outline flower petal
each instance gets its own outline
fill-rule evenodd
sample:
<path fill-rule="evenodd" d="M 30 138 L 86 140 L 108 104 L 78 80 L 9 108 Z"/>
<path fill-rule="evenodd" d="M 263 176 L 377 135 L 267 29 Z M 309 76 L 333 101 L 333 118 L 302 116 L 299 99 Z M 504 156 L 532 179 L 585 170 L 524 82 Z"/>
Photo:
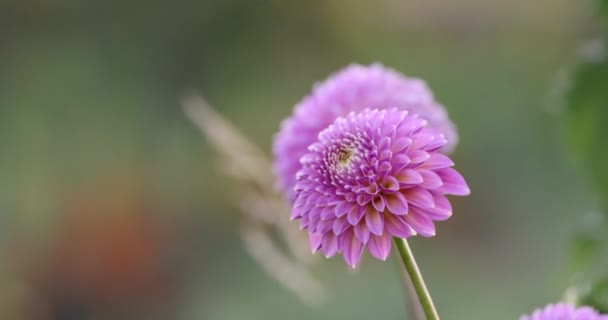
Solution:
<path fill-rule="evenodd" d="M 428 212 L 428 216 L 435 220 L 442 221 L 448 219 L 452 214 L 452 208 L 451 204 L 447 198 L 447 197 L 440 193 L 436 191 L 432 191 L 431 193 L 433 197 L 435 205 L 433 208 L 423 209 Z"/>
<path fill-rule="evenodd" d="M 462 176 L 455 170 L 451 168 L 447 168 L 436 171 L 436 172 L 441 178 L 444 185 L 438 190 L 446 194 L 457 195 L 465 196 L 470 194 L 470 190 L 466 182 Z"/>
<path fill-rule="evenodd" d="M 333 227 L 334 219 L 330 219 L 332 220 L 318 220 L 316 224 L 316 229 L 312 231 L 315 231 L 313 232 L 325 233 L 332 229 Z"/>
<path fill-rule="evenodd" d="M 344 234 L 340 245 L 342 252 L 344 261 L 353 268 L 355 268 L 361 258 L 363 247 L 362 243 L 355 237 L 353 231 L 349 230 Z"/>
<path fill-rule="evenodd" d="M 356 198 L 357 202 L 358 205 L 362 206 L 366 204 L 370 201 L 371 201 L 371 196 L 367 194 L 358 194 Z"/>
<path fill-rule="evenodd" d="M 407 223 L 402 216 L 397 216 L 387 213 L 384 214 L 385 222 L 385 228 L 392 236 L 402 238 L 406 238 L 411 236 L 415 234 L 415 232 Z"/>
<path fill-rule="evenodd" d="M 386 176 L 388 177 L 384 177 L 381 183 L 381 186 L 384 190 L 389 191 L 395 191 L 399 190 L 400 185 L 398 180 L 395 177 L 391 176 Z"/>
<path fill-rule="evenodd" d="M 321 211 L 320 214 L 320 218 L 323 220 L 327 220 L 331 218 L 337 217 L 335 207 L 331 206 L 324 206 Z M 310 217 L 311 216 L 313 215 L 309 213 Z"/>
<path fill-rule="evenodd" d="M 367 247 L 370 254 L 378 259 L 385 261 L 389 255 L 391 250 L 391 236 L 387 233 L 380 236 L 372 235 L 368 242 Z"/>
<path fill-rule="evenodd" d="M 387 173 L 391 171 L 392 167 L 391 163 L 388 161 L 382 161 L 378 166 L 378 174 L 382 175 L 386 175 Z"/>
<path fill-rule="evenodd" d="M 370 235 L 370 231 L 367 226 L 362 220 L 360 223 L 355 226 L 354 227 L 355 236 L 356 236 L 358 240 L 365 244 L 369 241 Z"/>
<path fill-rule="evenodd" d="M 411 160 L 407 155 L 403 154 L 397 154 L 392 157 L 391 161 L 392 167 L 392 172 L 395 173 L 399 172 L 409 165 L 411 162 Z"/>
<path fill-rule="evenodd" d="M 372 202 L 373 207 L 379 212 L 380 212 L 384 211 L 385 207 L 386 206 L 384 197 L 380 195 L 377 195 L 373 197 Z"/>
<path fill-rule="evenodd" d="M 391 147 L 391 151 L 395 154 L 403 150 L 407 147 L 412 143 L 412 139 L 407 137 L 402 137 L 397 139 L 392 143 Z"/>
<path fill-rule="evenodd" d="M 433 135 L 424 132 L 420 132 L 422 133 L 416 135 L 412 140 L 413 140 L 410 146 L 410 150 L 414 150 L 423 149 L 432 141 L 435 139 Z"/>
<path fill-rule="evenodd" d="M 336 218 L 333 223 L 332 229 L 334 234 L 339 235 L 341 234 L 348 229 L 351 225 L 345 216 L 337 218 Z"/>
<path fill-rule="evenodd" d="M 332 233 L 328 232 L 323 235 L 322 244 L 322 250 L 326 258 L 329 258 L 333 256 L 337 253 L 339 248 L 338 243 L 338 237 Z"/>
<path fill-rule="evenodd" d="M 391 139 L 389 137 L 385 136 L 378 142 L 378 147 L 376 147 L 380 150 L 382 150 L 389 146 L 391 143 Z"/>
<path fill-rule="evenodd" d="M 452 167 L 454 163 L 450 158 L 445 155 L 441 153 L 431 153 L 431 154 L 430 158 L 419 166 L 420 169 L 436 170 L 441 169 Z"/>
<path fill-rule="evenodd" d="M 395 178 L 399 181 L 401 185 L 413 185 L 421 183 L 424 181 L 422 176 L 417 170 L 411 169 L 404 169 L 395 175 Z"/>
<path fill-rule="evenodd" d="M 355 207 L 347 214 L 347 218 L 348 222 L 352 225 L 356 225 L 367 212 L 369 210 L 370 210 L 369 206 L 364 206 L 362 207 Z"/>
<path fill-rule="evenodd" d="M 400 192 L 394 192 L 396 193 L 389 194 L 385 196 L 386 200 L 386 206 L 388 210 L 392 213 L 396 215 L 404 215 L 408 213 L 408 202 L 405 196 Z"/>
<path fill-rule="evenodd" d="M 412 207 L 409 214 L 403 217 L 406 222 L 419 234 L 425 237 L 430 237 L 435 236 L 435 227 L 433 221 L 428 217 L 424 215 L 424 211 L 419 210 L 418 208 Z"/>
<path fill-rule="evenodd" d="M 387 161 L 391 159 L 393 155 L 391 151 L 387 149 L 380 151 L 379 160 L 380 162 Z"/>
<path fill-rule="evenodd" d="M 436 189 L 442 186 L 443 184 L 442 180 L 439 176 L 439 175 L 434 172 L 430 170 L 419 170 L 419 172 L 422 176 L 424 181 L 420 185 L 420 187 L 422 187 L 426 189 Z"/>
<path fill-rule="evenodd" d="M 340 203 L 335 207 L 335 216 L 341 216 L 347 213 L 351 210 L 351 208 L 355 206 L 354 204 L 346 201 L 344 201 Z"/>
<path fill-rule="evenodd" d="M 373 182 L 368 185 L 368 186 L 364 188 L 364 190 L 367 194 L 374 195 L 378 193 L 380 189 L 376 182 Z"/>
<path fill-rule="evenodd" d="M 313 253 L 317 252 L 320 248 L 322 244 L 322 241 L 323 235 L 319 233 L 310 233 L 309 238 L 309 244 L 311 249 Z"/>
<path fill-rule="evenodd" d="M 402 192 L 409 203 L 422 208 L 431 208 L 435 206 L 432 194 L 428 190 L 417 187 L 413 187 L 415 188 L 406 189 L 402 191 Z"/>
<path fill-rule="evenodd" d="M 410 159 L 412 164 L 418 164 L 422 163 L 426 161 L 430 158 L 430 154 L 422 150 L 414 150 L 408 153 L 408 155 Z"/>
<path fill-rule="evenodd" d="M 292 207 L 290 218 L 292 220 L 294 220 L 301 217 L 303 212 L 300 207 L 294 207 L 293 209 Z"/>
<path fill-rule="evenodd" d="M 383 233 L 384 225 L 384 221 L 383 216 L 380 212 L 373 210 L 368 211 L 365 216 L 365 220 L 367 227 L 368 227 L 370 232 L 376 235 L 380 235 Z"/>

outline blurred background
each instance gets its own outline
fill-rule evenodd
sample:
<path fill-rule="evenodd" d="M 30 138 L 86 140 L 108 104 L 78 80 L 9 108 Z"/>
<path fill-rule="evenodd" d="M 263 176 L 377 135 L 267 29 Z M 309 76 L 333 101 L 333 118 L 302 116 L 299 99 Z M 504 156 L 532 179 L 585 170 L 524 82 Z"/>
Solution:
<path fill-rule="evenodd" d="M 366 259 L 357 272 L 350 272 L 340 259 L 314 261 L 308 271 L 324 285 L 325 295 L 320 304 L 305 303 L 267 272 L 248 253 L 241 239 L 240 183 L 219 173 L 214 149 L 180 107 L 180 97 L 193 90 L 201 92 L 211 105 L 268 154 L 281 119 L 291 114 L 293 105 L 309 92 L 314 82 L 353 62 L 364 63 L 380 62 L 409 76 L 425 78 L 460 130 L 461 142 L 454 156 L 456 165 L 470 183 L 472 196 L 454 199 L 454 218 L 438 225 L 438 235 L 431 239 L 415 238 L 411 242 L 439 310 L 446 319 L 514 319 L 533 308 L 558 299 L 577 276 L 567 250 L 580 219 L 597 207 L 562 138 L 558 118 L 560 107 L 551 91 L 565 69 L 576 62 L 578 46 L 590 36 L 593 13 L 591 2 L 562 0 L 460 1 L 279 1 L 217 0 L 149 1 L 1 0 L 0 9 L 0 318 L 12 320 L 189 319 L 405 319 L 407 312 L 397 263 Z"/>

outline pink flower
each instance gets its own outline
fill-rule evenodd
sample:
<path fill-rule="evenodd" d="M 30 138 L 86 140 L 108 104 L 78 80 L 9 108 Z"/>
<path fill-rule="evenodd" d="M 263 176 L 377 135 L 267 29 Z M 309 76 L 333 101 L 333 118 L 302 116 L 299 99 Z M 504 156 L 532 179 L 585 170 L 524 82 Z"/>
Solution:
<path fill-rule="evenodd" d="M 444 134 L 432 127 L 427 126 L 427 121 L 399 109 L 371 110 L 367 109 L 359 113 L 351 113 L 344 118 L 339 118 L 331 125 L 320 133 L 317 141 L 308 148 L 308 152 L 301 159 L 301 165 L 294 190 L 294 202 L 291 214 L 292 219 L 299 219 L 301 228 L 308 230 L 313 251 L 322 250 L 327 258 L 341 252 L 347 265 L 356 266 L 365 247 L 372 256 L 385 261 L 390 252 L 392 236 L 404 238 L 417 234 L 428 237 L 435 235 L 434 221 L 446 220 L 452 213 L 451 205 L 445 195 L 468 195 L 470 191 L 462 176 L 452 168 L 453 162 L 439 150 L 447 144 Z"/>
<path fill-rule="evenodd" d="M 372 109 L 382 109 L 395 108 L 417 114 L 422 118 L 428 121 L 430 126 L 442 132 L 446 139 L 446 144 L 441 148 L 444 153 L 451 151 L 456 145 L 458 139 L 456 131 L 444 108 L 434 100 L 432 93 L 423 80 L 412 78 L 407 78 L 400 74 L 379 64 L 374 64 L 369 66 L 351 65 L 331 76 L 325 81 L 315 86 L 313 92 L 296 105 L 293 115 L 282 123 L 281 128 L 274 141 L 273 150 L 275 157 L 274 170 L 278 177 L 279 188 L 286 194 L 288 200 L 292 201 L 292 192 L 296 180 L 295 176 L 297 171 L 301 169 L 300 158 L 307 153 L 308 146 L 316 141 L 319 133 L 341 116 L 345 116 L 351 112 L 359 112 L 367 108 Z"/>
<path fill-rule="evenodd" d="M 537 309 L 531 314 L 520 317 L 520 320 L 608 320 L 608 315 L 601 315 L 595 310 L 589 307 L 583 307 L 577 308 L 570 304 L 562 303 L 550 304 L 543 309 Z"/>

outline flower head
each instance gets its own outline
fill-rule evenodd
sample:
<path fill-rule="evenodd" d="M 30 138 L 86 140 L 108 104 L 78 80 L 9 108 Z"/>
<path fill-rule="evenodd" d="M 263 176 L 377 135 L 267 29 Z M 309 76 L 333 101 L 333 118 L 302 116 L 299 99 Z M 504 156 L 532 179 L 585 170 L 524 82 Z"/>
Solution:
<path fill-rule="evenodd" d="M 537 309 L 531 314 L 520 317 L 520 320 L 608 320 L 608 315 L 600 315 L 597 311 L 590 307 L 583 307 L 577 308 L 570 304 L 564 303 L 557 304 L 549 304 L 543 309 Z"/>
<path fill-rule="evenodd" d="M 278 177 L 280 189 L 286 193 L 287 197 L 291 202 L 296 172 L 301 169 L 300 157 L 307 153 L 308 146 L 316 141 L 318 134 L 333 122 L 337 117 L 345 116 L 351 112 L 359 112 L 367 108 L 372 109 L 396 108 L 410 111 L 429 121 L 430 126 L 435 128 L 445 135 L 447 142 L 442 148 L 443 153 L 450 151 L 456 144 L 458 138 L 454 127 L 448 117 L 444 108 L 434 100 L 432 93 L 423 80 L 408 78 L 392 70 L 377 64 L 368 66 L 352 65 L 331 76 L 325 81 L 315 86 L 312 93 L 296 105 L 293 115 L 282 123 L 280 131 L 274 141 L 273 150 L 275 157 L 274 170 Z"/>
<path fill-rule="evenodd" d="M 436 129 L 427 126 L 427 121 L 399 109 L 371 110 L 367 109 L 359 113 L 351 113 L 343 118 L 339 118 L 331 125 L 320 133 L 317 141 L 310 146 L 308 153 L 301 158 L 302 169 L 297 173 L 297 182 L 294 189 L 294 203 L 291 215 L 292 219 L 299 219 L 301 228 L 309 230 L 312 251 L 322 250 L 327 258 L 341 252 L 348 265 L 356 266 L 365 246 L 373 257 L 384 260 L 389 256 L 392 236 L 405 238 L 417 234 L 429 237 L 435 234 L 434 221 L 446 220 L 452 213 L 451 204 L 444 195 L 468 195 L 470 191 L 466 183 L 459 173 L 452 169 L 453 163 L 447 156 L 437 151 L 446 145 L 447 141 L 442 133 Z"/>

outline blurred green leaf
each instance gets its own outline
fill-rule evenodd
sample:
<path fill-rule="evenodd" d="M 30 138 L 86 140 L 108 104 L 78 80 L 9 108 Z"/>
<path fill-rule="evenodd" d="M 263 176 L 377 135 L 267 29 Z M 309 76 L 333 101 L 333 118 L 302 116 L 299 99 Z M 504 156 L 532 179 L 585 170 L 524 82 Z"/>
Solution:
<path fill-rule="evenodd" d="M 600 16 L 601 15 L 605 17 L 608 18 L 608 0 L 598 0 L 598 4 Z"/>
<path fill-rule="evenodd" d="M 602 313 L 608 312 L 608 279 L 603 279 L 593 284 L 590 291 L 585 295 L 581 297 L 580 304 L 589 306 L 593 307 Z"/>
<path fill-rule="evenodd" d="M 592 264 L 596 264 L 608 249 L 608 237 L 605 231 L 608 226 L 608 219 L 604 212 L 596 211 L 592 211 L 580 216 L 578 225 L 576 228 L 576 232 L 571 244 L 570 253 L 573 270 L 579 271 L 588 269 Z"/>
<path fill-rule="evenodd" d="M 576 233 L 575 239 L 573 239 L 571 251 L 573 264 L 575 270 L 578 270 L 585 266 L 600 251 L 603 245 L 603 241 L 593 235 L 590 235 L 583 232 Z"/>
<path fill-rule="evenodd" d="M 590 180 L 596 188 L 600 201 L 604 208 L 608 208 L 608 141 L 606 141 L 608 134 L 608 91 L 606 87 L 608 83 L 608 61 L 581 64 L 573 77 L 573 85 L 566 98 L 567 106 L 565 116 L 568 138 Z"/>

